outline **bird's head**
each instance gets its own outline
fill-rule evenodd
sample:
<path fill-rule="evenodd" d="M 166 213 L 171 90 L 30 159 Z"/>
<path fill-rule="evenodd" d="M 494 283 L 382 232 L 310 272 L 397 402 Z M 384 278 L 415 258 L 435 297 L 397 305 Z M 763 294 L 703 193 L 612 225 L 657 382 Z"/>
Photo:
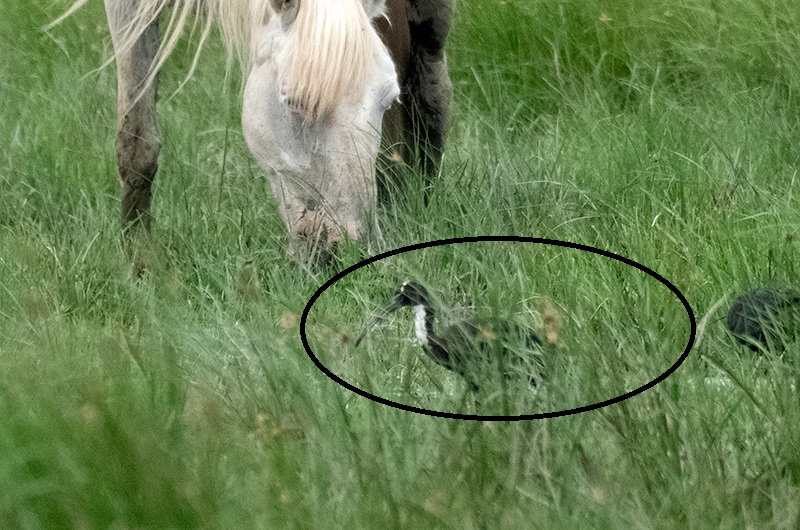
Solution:
<path fill-rule="evenodd" d="M 372 317 L 359 337 L 355 340 L 355 347 L 359 345 L 369 331 L 384 317 L 404 307 L 425 306 L 430 307 L 430 296 L 426 288 L 417 282 L 407 281 L 395 292 L 391 300 L 376 314 Z"/>
<path fill-rule="evenodd" d="M 411 307 L 421 305 L 426 306 L 430 306 L 430 296 L 426 288 L 417 282 L 407 281 L 397 290 L 392 301 L 387 308 L 387 312 L 391 313 L 403 307 Z"/>

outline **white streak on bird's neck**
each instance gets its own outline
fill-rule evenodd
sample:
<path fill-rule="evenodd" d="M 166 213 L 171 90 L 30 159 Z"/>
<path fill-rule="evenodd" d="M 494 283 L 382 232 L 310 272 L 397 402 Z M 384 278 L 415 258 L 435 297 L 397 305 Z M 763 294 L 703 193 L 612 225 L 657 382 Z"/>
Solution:
<path fill-rule="evenodd" d="M 418 341 L 424 346 L 428 346 L 428 340 L 426 326 L 426 308 L 422 305 L 418 305 L 414 307 L 415 311 L 415 317 L 414 321 L 415 327 L 415 334 Z"/>

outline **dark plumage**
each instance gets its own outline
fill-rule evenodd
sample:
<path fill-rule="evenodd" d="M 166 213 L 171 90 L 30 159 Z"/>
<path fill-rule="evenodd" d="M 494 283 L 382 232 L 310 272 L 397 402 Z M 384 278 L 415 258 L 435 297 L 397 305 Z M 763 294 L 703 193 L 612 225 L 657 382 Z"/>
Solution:
<path fill-rule="evenodd" d="M 480 321 L 468 320 L 458 322 L 443 329 L 440 335 L 435 329 L 436 313 L 427 289 L 416 282 L 405 282 L 381 314 L 390 314 L 404 307 L 412 307 L 416 309 L 415 326 L 417 337 L 422 343 L 424 353 L 436 363 L 462 376 L 468 383 L 471 389 L 476 390 L 484 380 L 491 379 L 491 373 L 501 373 L 508 378 L 514 371 L 525 370 L 525 361 L 518 356 L 510 354 L 521 349 L 531 349 L 540 346 L 541 342 L 534 332 L 526 327 L 508 323 L 492 326 Z M 375 323 L 378 315 L 368 326 L 356 341 L 356 347 Z M 531 385 L 536 385 L 535 380 L 528 369 L 526 373 Z"/>
<path fill-rule="evenodd" d="M 790 289 L 754 289 L 735 299 L 727 317 L 727 326 L 738 342 L 748 346 L 751 350 L 755 351 L 759 350 L 759 345 L 765 348 L 771 345 L 783 349 L 785 342 L 794 338 L 800 315 L 800 294 Z"/>

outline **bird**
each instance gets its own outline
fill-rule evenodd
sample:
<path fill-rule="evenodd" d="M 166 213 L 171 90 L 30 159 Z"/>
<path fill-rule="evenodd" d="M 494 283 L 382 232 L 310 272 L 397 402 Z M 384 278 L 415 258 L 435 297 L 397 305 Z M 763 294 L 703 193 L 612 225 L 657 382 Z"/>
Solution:
<path fill-rule="evenodd" d="M 502 323 L 494 328 L 476 320 L 465 320 L 457 322 L 443 329 L 440 334 L 435 331 L 436 312 L 431 295 L 421 283 L 407 281 L 397 290 L 391 300 L 367 325 L 355 342 L 356 348 L 380 318 L 406 307 L 413 307 L 415 314 L 414 323 L 415 335 L 425 354 L 437 364 L 461 376 L 467 383 L 470 390 L 477 391 L 485 381 L 498 371 L 507 378 L 515 371 L 522 370 L 530 385 L 536 387 L 536 379 L 522 357 L 508 355 L 521 349 L 536 350 L 543 344 L 536 333 L 526 327 L 511 323 Z M 532 363 L 537 363 L 534 371 L 539 372 L 538 356 L 533 356 Z"/>
<path fill-rule="evenodd" d="M 738 342 L 745 345 L 752 351 L 757 351 L 761 348 L 766 348 L 771 344 L 782 350 L 787 340 L 791 340 L 795 334 L 795 329 L 800 321 L 800 294 L 790 289 L 767 289 L 760 288 L 750 290 L 735 299 L 727 315 L 727 327 Z"/>

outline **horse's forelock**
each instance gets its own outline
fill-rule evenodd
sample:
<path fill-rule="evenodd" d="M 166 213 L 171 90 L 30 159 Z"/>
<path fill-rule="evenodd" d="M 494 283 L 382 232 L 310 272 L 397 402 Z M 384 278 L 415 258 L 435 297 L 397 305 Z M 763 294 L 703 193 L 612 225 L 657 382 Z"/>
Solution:
<path fill-rule="evenodd" d="M 283 89 L 294 110 L 299 113 L 305 122 L 324 122 L 331 118 L 338 103 L 350 94 L 359 94 L 364 92 L 375 46 L 383 46 L 373 27 L 361 0 L 301 0 L 297 16 L 291 27 L 285 47 L 281 52 L 279 68 Z"/>

